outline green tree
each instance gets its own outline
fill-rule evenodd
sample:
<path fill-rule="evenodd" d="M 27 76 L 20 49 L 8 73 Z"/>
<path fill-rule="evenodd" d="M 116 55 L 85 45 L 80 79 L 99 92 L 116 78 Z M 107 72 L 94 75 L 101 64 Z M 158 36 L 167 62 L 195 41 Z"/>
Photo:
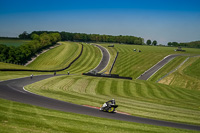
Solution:
<path fill-rule="evenodd" d="M 156 46 L 157 45 L 157 41 L 155 39 L 152 43 L 152 45 Z"/>
<path fill-rule="evenodd" d="M 34 34 L 31 35 L 31 38 L 34 40 L 40 40 L 40 39 L 39 35 L 38 35 L 34 33 Z"/>
<path fill-rule="evenodd" d="M 19 35 L 19 38 L 22 39 L 29 39 L 29 35 L 25 30 L 23 33 Z"/>
<path fill-rule="evenodd" d="M 151 40 L 149 38 L 146 43 L 147 45 L 151 45 Z"/>

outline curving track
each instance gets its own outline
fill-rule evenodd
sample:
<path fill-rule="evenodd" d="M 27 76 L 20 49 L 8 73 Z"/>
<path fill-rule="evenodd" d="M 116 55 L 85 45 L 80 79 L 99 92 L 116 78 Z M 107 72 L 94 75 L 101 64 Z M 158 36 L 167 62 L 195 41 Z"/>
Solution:
<path fill-rule="evenodd" d="M 93 70 L 97 72 L 99 72 L 103 70 L 107 65 L 108 64 L 110 59 L 110 55 L 106 48 L 102 47 L 103 46 L 92 44 L 94 45 L 100 49 L 103 57 L 102 58 L 102 59 L 98 66 L 94 69 Z"/>
<path fill-rule="evenodd" d="M 23 87 L 29 84 L 48 78 L 53 77 L 53 75 L 43 75 L 41 76 L 36 76 L 31 79 L 28 77 L 10 80 L 0 82 L 0 98 L 2 98 L 23 103 L 30 104 L 42 107 L 63 111 L 77 113 L 82 114 L 99 117 L 107 118 L 125 121 L 141 123 L 155 125 L 160 126 L 164 126 L 178 128 L 194 130 L 196 130 L 200 131 L 200 126 L 177 123 L 159 120 L 156 120 L 128 115 L 117 113 L 108 113 L 102 112 L 97 109 L 92 108 L 61 101 L 46 97 L 31 93 L 32 92 L 25 91 Z"/>
<path fill-rule="evenodd" d="M 175 54 L 173 55 L 169 55 L 167 56 L 162 60 L 148 70 L 146 71 L 141 75 L 136 79 L 144 80 L 147 80 L 160 69 L 171 60 L 176 57 L 181 55 L 179 54 Z"/>

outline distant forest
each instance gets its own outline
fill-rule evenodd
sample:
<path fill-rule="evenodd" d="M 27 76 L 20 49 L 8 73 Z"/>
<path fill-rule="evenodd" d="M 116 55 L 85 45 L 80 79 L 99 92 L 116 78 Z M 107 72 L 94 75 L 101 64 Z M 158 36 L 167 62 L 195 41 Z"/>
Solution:
<path fill-rule="evenodd" d="M 0 61 L 3 62 L 16 64 L 20 64 L 24 65 L 27 61 L 31 59 L 31 57 L 35 55 L 38 52 L 53 45 L 57 42 L 61 40 L 61 37 L 59 33 L 52 33 L 46 34 L 48 33 L 43 33 L 39 35 L 34 33 L 35 34 L 31 34 L 30 38 L 22 38 L 25 39 L 32 39 L 31 41 L 25 44 L 20 45 L 19 47 L 9 46 L 1 44 L 0 45 Z M 25 33 L 21 33 L 24 34 L 29 35 L 24 32 Z"/>
<path fill-rule="evenodd" d="M 169 41 L 168 46 L 181 47 L 195 48 L 200 48 L 200 41 L 194 41 L 192 42 L 184 43 L 170 42 Z"/>
<path fill-rule="evenodd" d="M 34 31 L 31 33 L 23 32 L 23 33 L 19 35 L 19 39 L 26 39 L 31 40 L 31 41 L 18 47 L 11 46 L 7 46 L 2 44 L 0 44 L 0 61 L 3 62 L 18 64 L 24 64 L 29 60 L 30 60 L 32 56 L 44 49 L 49 47 L 55 44 L 59 41 L 69 41 L 90 42 L 102 42 L 113 43 L 130 44 L 141 45 L 145 44 L 144 39 L 140 37 L 130 36 L 126 36 L 118 35 L 120 36 L 104 35 L 95 34 L 75 33 L 66 32 L 46 31 Z M 183 47 L 200 48 L 200 41 L 196 41 L 194 42 L 185 43 L 169 42 L 168 45 L 169 46 L 179 47 L 179 46 Z M 157 41 L 155 39 L 151 44 L 151 40 L 147 40 L 147 45 L 157 45 Z M 5 37 L 0 37 L 0 39 L 10 39 L 6 37 Z M 11 39 L 16 39 L 18 38 L 9 38 Z"/>
<path fill-rule="evenodd" d="M 144 39 L 140 37 L 130 36 L 126 36 L 118 35 L 120 36 L 104 35 L 94 34 L 76 33 L 65 32 L 47 31 L 33 31 L 33 32 L 29 34 L 25 32 L 19 35 L 19 38 L 22 39 L 31 39 L 32 34 L 35 34 L 40 35 L 44 33 L 59 33 L 61 36 L 61 40 L 64 41 L 71 41 L 88 42 L 103 42 L 116 43 L 120 43 L 131 44 L 140 45 L 144 44 Z"/>

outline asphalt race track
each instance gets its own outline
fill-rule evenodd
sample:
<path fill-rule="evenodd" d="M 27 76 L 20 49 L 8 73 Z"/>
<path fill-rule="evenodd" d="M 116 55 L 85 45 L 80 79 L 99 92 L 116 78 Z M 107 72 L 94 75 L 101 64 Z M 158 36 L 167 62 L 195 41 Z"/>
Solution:
<path fill-rule="evenodd" d="M 200 126 L 190 125 L 177 123 L 150 119 L 133 116 L 117 113 L 108 113 L 100 111 L 97 109 L 92 108 L 74 104 L 57 100 L 50 98 L 34 94 L 30 92 L 24 90 L 23 87 L 29 84 L 48 78 L 53 77 L 53 75 L 43 75 L 41 76 L 34 76 L 32 80 L 30 77 L 29 77 L 4 81 L 0 82 L 0 98 L 19 102 L 38 106 L 62 111 L 88 115 L 93 116 L 107 118 L 125 121 L 141 123 L 154 125 L 171 127 L 178 128 L 194 130 L 199 130 L 200 132 Z"/>
<path fill-rule="evenodd" d="M 136 79 L 144 80 L 147 80 L 155 73 L 166 64 L 171 60 L 177 56 L 180 56 L 180 54 L 173 54 L 175 55 L 170 55 L 166 57 L 155 65 L 141 75 Z"/>
<path fill-rule="evenodd" d="M 102 52 L 102 56 L 103 56 L 101 61 L 98 66 L 94 69 L 94 71 L 99 72 L 103 70 L 107 65 L 108 64 L 110 59 L 110 55 L 107 50 L 108 49 L 106 49 L 103 47 L 98 45 L 92 44 L 98 47 L 101 51 Z"/>

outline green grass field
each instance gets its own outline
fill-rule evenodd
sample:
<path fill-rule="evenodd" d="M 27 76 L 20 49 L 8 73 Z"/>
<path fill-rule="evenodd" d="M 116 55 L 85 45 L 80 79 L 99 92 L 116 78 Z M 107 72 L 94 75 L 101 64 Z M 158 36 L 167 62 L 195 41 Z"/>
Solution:
<path fill-rule="evenodd" d="M 30 42 L 30 40 L 25 40 L 11 39 L 0 39 L 0 44 L 3 44 L 9 46 L 16 46 L 17 47 L 23 44 Z"/>
<path fill-rule="evenodd" d="M 112 73 L 114 74 L 118 74 L 121 76 L 131 77 L 134 79 L 135 79 L 141 75 L 143 73 L 154 65 L 161 60 L 166 56 L 170 54 L 180 54 L 184 52 L 175 52 L 174 49 L 176 48 L 172 47 L 162 47 L 148 46 L 132 45 L 116 44 L 114 45 L 115 49 L 119 52 L 119 55 L 116 61 L 116 63 L 113 69 Z M 200 52 L 200 50 L 199 49 L 195 49 L 185 48 L 186 51 L 185 54 L 187 53 L 194 54 L 199 54 Z M 143 52 L 134 52 L 133 49 L 141 50 Z"/>
<path fill-rule="evenodd" d="M 160 81 L 158 82 L 161 83 L 166 84 L 171 86 L 175 86 L 183 88 L 185 88 L 193 90 L 200 90 L 200 82 L 199 75 L 200 71 L 199 62 L 200 62 L 199 57 L 191 57 L 188 61 L 183 64 L 183 66 L 178 69 L 178 70 L 166 77 Z"/>
<path fill-rule="evenodd" d="M 30 68 L 20 65 L 7 63 L 0 62 L 0 69 L 30 69 Z"/>
<path fill-rule="evenodd" d="M 89 116 L 77 114 L 58 111 L 43 108 L 35 106 L 14 102 L 6 100 L 0 99 L 0 132 L 3 133 L 41 133 L 62 133 L 66 132 L 75 133 L 85 132 L 89 133 L 100 132 L 105 132 L 130 133 L 134 132 L 135 133 L 145 133 L 149 132 L 160 133 L 160 132 L 167 133 L 171 132 L 176 133 L 187 133 L 192 131 L 179 129 L 164 127 L 154 126 L 142 124 L 128 122 L 124 122 L 116 120 L 107 119 Z"/>
<path fill-rule="evenodd" d="M 102 55 L 100 49 L 92 45 L 88 44 L 83 44 L 83 52 L 80 58 L 71 65 L 70 68 L 67 69 L 61 72 L 58 73 L 64 73 L 66 74 L 69 70 L 70 74 L 81 74 L 85 72 L 88 72 L 93 69 L 98 65 L 102 58 Z"/>
<path fill-rule="evenodd" d="M 183 71 L 185 74 L 195 78 L 200 79 L 200 56 L 198 57 L 194 57 L 194 61 L 186 67 Z"/>
<path fill-rule="evenodd" d="M 85 76 L 61 76 L 48 79 L 26 86 L 25 88 L 30 91 L 38 94 L 57 99 L 83 105 L 99 106 L 109 99 L 115 98 L 117 103 L 119 106 L 118 110 L 125 112 L 133 114 L 131 115 L 146 117 L 155 119 L 159 119 L 178 122 L 194 124 L 200 124 L 200 102 L 199 104 L 200 96 L 200 92 L 194 90 L 182 89 L 161 84 L 136 80 L 128 80 L 105 78 L 101 78 Z"/>
<path fill-rule="evenodd" d="M 71 42 L 63 42 L 61 46 L 57 47 L 46 52 L 42 54 L 31 63 L 28 65 L 26 66 L 33 69 L 44 70 L 55 70 L 64 68 L 77 57 L 80 53 L 81 49 L 81 45 L 77 43 Z"/>

